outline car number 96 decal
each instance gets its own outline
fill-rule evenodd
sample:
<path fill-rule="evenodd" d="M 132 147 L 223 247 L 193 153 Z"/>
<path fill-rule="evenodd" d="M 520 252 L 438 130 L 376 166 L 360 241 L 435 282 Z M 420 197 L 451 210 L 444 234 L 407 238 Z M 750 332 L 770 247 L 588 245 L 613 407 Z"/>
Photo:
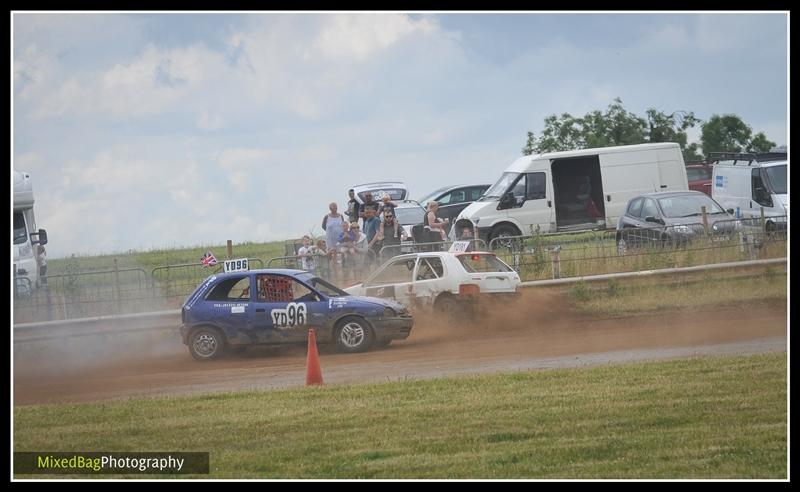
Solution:
<path fill-rule="evenodd" d="M 298 326 L 306 324 L 307 316 L 307 308 L 305 303 L 295 303 L 293 302 L 288 304 L 285 309 L 273 309 L 271 312 L 273 326 L 278 327 L 289 327 Z"/>

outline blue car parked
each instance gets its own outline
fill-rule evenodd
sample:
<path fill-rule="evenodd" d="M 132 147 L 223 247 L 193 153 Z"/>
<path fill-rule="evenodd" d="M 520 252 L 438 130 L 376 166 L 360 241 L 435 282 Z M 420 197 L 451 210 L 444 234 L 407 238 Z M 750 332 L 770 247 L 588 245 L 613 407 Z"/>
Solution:
<path fill-rule="evenodd" d="M 307 271 L 282 269 L 263 269 L 212 275 L 202 282 L 183 305 L 181 335 L 191 354 L 196 360 L 208 360 L 218 358 L 228 350 L 255 345 L 294 343 L 307 341 L 308 328 L 316 328 L 318 342 L 336 343 L 339 349 L 345 352 L 362 352 L 374 345 L 387 345 L 392 340 L 408 338 L 413 325 L 413 318 L 404 306 L 392 300 L 353 296 Z"/>

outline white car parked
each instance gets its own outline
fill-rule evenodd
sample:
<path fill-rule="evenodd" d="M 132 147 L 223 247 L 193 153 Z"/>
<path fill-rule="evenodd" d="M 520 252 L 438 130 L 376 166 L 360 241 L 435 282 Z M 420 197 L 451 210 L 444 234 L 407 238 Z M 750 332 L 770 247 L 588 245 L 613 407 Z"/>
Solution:
<path fill-rule="evenodd" d="M 484 252 L 427 252 L 400 255 L 389 260 L 381 266 L 362 283 L 350 287 L 344 290 L 353 295 L 389 298 L 402 303 L 413 310 L 432 309 L 447 315 L 469 312 L 470 302 L 478 296 L 516 297 L 520 279 L 515 271 L 492 253 Z"/>

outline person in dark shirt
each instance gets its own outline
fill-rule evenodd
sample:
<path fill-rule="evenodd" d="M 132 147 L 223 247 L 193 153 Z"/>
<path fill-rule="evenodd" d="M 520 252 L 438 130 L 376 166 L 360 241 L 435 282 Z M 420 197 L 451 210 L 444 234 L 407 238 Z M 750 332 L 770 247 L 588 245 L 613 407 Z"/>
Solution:
<path fill-rule="evenodd" d="M 364 192 L 364 202 L 360 209 L 359 215 L 362 219 L 366 219 L 366 210 L 369 209 L 373 210 L 373 217 L 377 218 L 379 208 L 379 204 L 373 200 L 372 193 L 370 192 Z M 364 231 L 366 234 L 366 230 L 364 227 Z"/>
<path fill-rule="evenodd" d="M 354 189 L 350 189 L 348 193 L 349 193 L 349 200 L 347 203 L 347 210 L 346 214 L 350 223 L 357 222 L 360 216 L 360 204 L 356 199 Z"/>

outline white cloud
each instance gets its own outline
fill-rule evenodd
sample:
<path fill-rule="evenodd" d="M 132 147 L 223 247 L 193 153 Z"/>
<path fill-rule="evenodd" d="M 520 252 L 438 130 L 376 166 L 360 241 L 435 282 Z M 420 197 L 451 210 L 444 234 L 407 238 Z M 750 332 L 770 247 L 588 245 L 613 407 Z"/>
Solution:
<path fill-rule="evenodd" d="M 341 14 L 326 17 L 326 22 L 312 46 L 313 51 L 318 51 L 323 57 L 336 62 L 363 61 L 378 54 L 403 38 L 419 33 L 428 34 L 438 29 L 434 22 L 427 18 L 416 20 L 400 14 L 363 14 L 357 15 Z"/>
<path fill-rule="evenodd" d="M 210 114 L 207 110 L 202 110 L 197 120 L 197 127 L 202 130 L 208 130 L 206 131 L 217 130 L 223 128 L 224 124 L 222 118 L 219 116 Z"/>

